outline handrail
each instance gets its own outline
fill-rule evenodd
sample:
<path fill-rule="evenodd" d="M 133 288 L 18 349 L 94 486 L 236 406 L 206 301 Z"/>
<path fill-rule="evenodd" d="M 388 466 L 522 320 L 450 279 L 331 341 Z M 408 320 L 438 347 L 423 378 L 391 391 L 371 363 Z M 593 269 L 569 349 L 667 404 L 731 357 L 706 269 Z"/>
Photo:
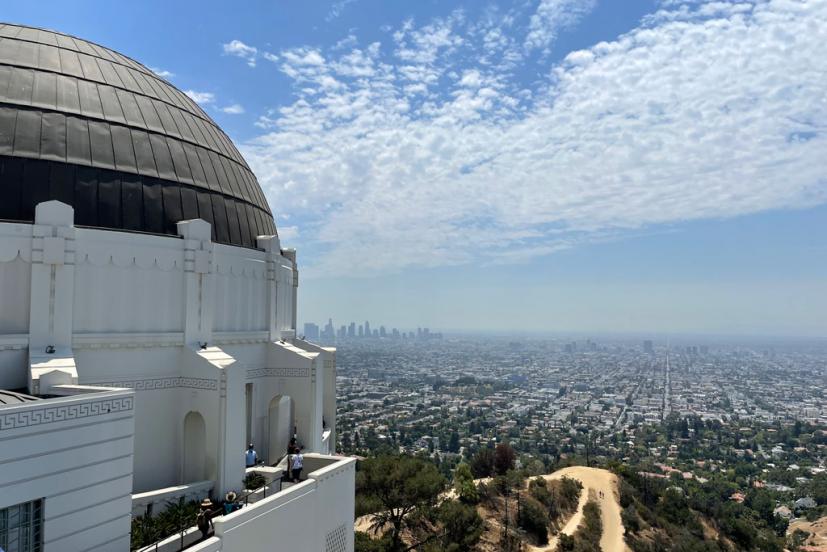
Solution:
<path fill-rule="evenodd" d="M 157 551 L 160 543 L 168 539 L 177 533 L 180 533 L 181 544 L 178 550 L 180 551 L 186 548 L 183 543 L 185 532 L 188 529 L 193 526 L 183 526 L 183 515 L 178 519 L 179 523 L 178 530 L 168 535 L 159 538 L 154 542 L 136 549 L 139 550 L 147 551 L 154 546 L 154 550 Z M 169 508 L 170 506 L 181 505 L 183 497 L 179 497 L 179 500 L 170 499 L 164 500 L 163 502 Z M 131 541 L 132 531 L 130 527 L 130 539 Z"/>
<path fill-rule="evenodd" d="M 186 527 L 179 525 L 179 530 L 169 535 L 160 538 L 153 542 L 136 550 L 149 551 L 154 545 L 154 550 L 157 551 L 160 543 L 168 539 L 177 533 L 180 533 L 180 545 L 177 552 L 182 551 L 198 543 L 201 539 L 189 545 L 184 546 L 184 538 L 186 530 L 195 527 L 191 525 Z M 272 485 L 273 481 L 270 482 L 250 491 L 244 495 L 237 498 L 233 503 L 240 503 L 243 498 L 245 506 L 249 506 L 249 497 L 263 490 L 263 494 L 262 499 L 266 497 L 267 487 Z M 208 510 L 211 519 L 224 516 L 223 501 L 220 508 L 213 510 Z M 168 499 L 163 502 L 168 506 L 180 504 L 182 502 Z M 278 488 L 277 493 L 282 491 L 283 476 L 278 479 Z M 210 531 L 208 536 L 214 533 Z M 130 528 L 130 539 L 132 533 Z"/>
<path fill-rule="evenodd" d="M 263 494 L 262 498 L 266 498 L 267 487 L 274 482 L 272 480 L 270 483 L 266 483 L 260 487 L 256 489 L 252 490 L 243 496 L 245 505 L 249 505 L 249 496 L 256 494 L 259 490 L 263 490 Z M 279 487 L 278 491 L 275 493 L 281 492 L 282 488 L 283 476 L 278 479 Z M 242 497 L 239 497 L 235 502 L 240 502 Z"/>

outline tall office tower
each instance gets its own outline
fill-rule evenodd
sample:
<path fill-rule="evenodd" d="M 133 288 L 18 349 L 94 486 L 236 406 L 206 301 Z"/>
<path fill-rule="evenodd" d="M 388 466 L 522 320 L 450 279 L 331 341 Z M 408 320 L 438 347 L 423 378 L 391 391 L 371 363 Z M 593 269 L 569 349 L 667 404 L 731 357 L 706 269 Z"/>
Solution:
<path fill-rule="evenodd" d="M 343 324 L 339 329 L 337 333 L 337 340 L 343 340 L 346 338 L 347 334 L 347 327 Z"/>
<path fill-rule="evenodd" d="M 332 322 L 332 318 L 329 318 L 328 322 L 325 326 L 322 336 L 324 339 L 331 340 L 335 339 L 335 332 L 334 327 Z"/>
<path fill-rule="evenodd" d="M 201 550 L 260 552 L 273 550 L 273 543 L 288 538 L 290 550 L 353 550 L 355 460 L 333 455 L 336 438 L 335 350 L 297 338 L 297 251 L 282 247 L 267 200 L 250 167 L 222 129 L 192 99 L 137 61 L 95 43 L 46 30 L 0 23 L 0 351 L 0 546 L 9 550 L 129 551 L 132 516 L 161 513 L 168 505 L 209 498 L 220 502 L 228 491 L 242 489 L 245 475 L 258 471 L 273 481 L 266 496 L 229 515 L 213 510 L 214 533 Z M 280 487 L 292 435 L 304 446 L 306 480 L 295 487 Z M 158 545 L 160 550 L 191 546 L 201 535 L 194 526 Z M 244 450 L 252 442 L 263 465 L 246 468 Z M 141 29 L 148 38 L 159 29 Z"/>
<path fill-rule="evenodd" d="M 365 335 L 367 337 L 371 337 L 372 335 L 370 325 L 368 321 L 365 321 L 364 325 Z"/>
<path fill-rule="evenodd" d="M 422 330 L 421 328 L 417 328 L 417 332 L 416 335 L 417 339 L 422 339 Z"/>
<path fill-rule="evenodd" d="M 347 335 L 350 338 L 355 338 L 356 336 L 356 326 L 355 322 L 351 322 L 349 325 Z"/>
<path fill-rule="evenodd" d="M 397 328 L 393 328 L 392 333 L 392 338 L 394 339 L 398 339 L 400 338 L 400 334 L 398 329 Z"/>
<path fill-rule="evenodd" d="M 318 340 L 320 336 L 319 327 L 316 323 L 304 323 L 304 337 L 307 339 Z"/>
<path fill-rule="evenodd" d="M 364 326 L 360 324 L 358 328 L 358 336 L 359 338 L 363 338 L 365 336 L 364 331 Z"/>
<path fill-rule="evenodd" d="M 653 348 L 653 344 L 652 340 L 644 340 L 643 343 L 643 349 L 644 353 L 650 354 L 653 353 L 654 349 Z"/>
<path fill-rule="evenodd" d="M 379 333 L 379 337 L 381 338 L 385 338 L 387 334 L 386 335 L 386 330 L 384 326 L 380 326 Z"/>

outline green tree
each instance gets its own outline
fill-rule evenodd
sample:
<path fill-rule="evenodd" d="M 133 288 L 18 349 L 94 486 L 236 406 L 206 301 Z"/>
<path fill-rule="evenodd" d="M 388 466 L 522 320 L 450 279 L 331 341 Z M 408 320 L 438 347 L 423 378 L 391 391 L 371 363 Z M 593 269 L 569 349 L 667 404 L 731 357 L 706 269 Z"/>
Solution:
<path fill-rule="evenodd" d="M 386 524 L 390 526 L 388 551 L 395 552 L 405 550 L 405 546 L 401 538 L 402 532 L 406 529 L 417 529 L 421 520 L 420 516 L 412 513 L 422 514 L 432 509 L 445 486 L 445 479 L 433 464 L 422 459 L 409 456 L 396 456 L 384 455 L 363 461 L 357 476 L 356 494 L 364 497 L 367 502 L 378 505 L 379 509 L 373 515 L 372 530 L 376 531 Z"/>
<path fill-rule="evenodd" d="M 819 505 L 827 505 L 827 473 L 820 473 L 813 477 L 807 487 L 808 494 L 814 498 Z"/>
<path fill-rule="evenodd" d="M 477 451 L 471 461 L 470 467 L 475 478 L 482 478 L 492 476 L 494 471 L 494 451 L 486 446 Z"/>
<path fill-rule="evenodd" d="M 494 452 L 494 472 L 498 475 L 505 475 L 508 471 L 513 469 L 516 461 L 516 453 L 509 443 L 504 442 L 499 444 L 498 444 Z"/>
<path fill-rule="evenodd" d="M 476 504 L 479 500 L 479 494 L 470 467 L 465 462 L 458 465 L 454 474 L 454 488 L 461 502 L 468 504 Z"/>
<path fill-rule="evenodd" d="M 359 531 L 355 531 L 354 545 L 354 552 L 385 552 L 387 544 L 386 539 L 374 539 L 367 533 Z"/>
<path fill-rule="evenodd" d="M 518 525 L 526 531 L 536 537 L 538 544 L 543 545 L 548 543 L 548 533 L 547 529 L 548 521 L 548 516 L 546 510 L 541 503 L 531 497 L 522 497 L 520 503 Z"/>
<path fill-rule="evenodd" d="M 448 444 L 448 452 L 458 453 L 460 448 L 460 438 L 459 434 L 455 428 L 451 433 Z"/>
<path fill-rule="evenodd" d="M 464 552 L 471 551 L 479 540 L 484 528 L 484 523 L 474 507 L 455 501 L 449 500 L 440 505 L 438 518 L 443 528 L 440 550 L 450 552 Z"/>

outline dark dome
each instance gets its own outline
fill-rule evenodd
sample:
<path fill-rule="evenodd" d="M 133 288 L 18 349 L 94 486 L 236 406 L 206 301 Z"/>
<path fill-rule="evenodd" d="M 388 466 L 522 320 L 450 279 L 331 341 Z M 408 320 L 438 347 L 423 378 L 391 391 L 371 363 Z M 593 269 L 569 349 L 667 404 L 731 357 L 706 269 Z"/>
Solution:
<path fill-rule="evenodd" d="M 255 236 L 276 234 L 274 221 L 261 188 L 246 162 L 228 137 L 193 100 L 137 62 L 107 48 L 63 34 L 24 26 L 0 24 L 0 219 L 32 222 L 36 203 L 55 199 L 74 206 L 76 225 L 176 235 L 175 222 L 199 217 L 212 224 L 214 241 L 255 248 Z"/>

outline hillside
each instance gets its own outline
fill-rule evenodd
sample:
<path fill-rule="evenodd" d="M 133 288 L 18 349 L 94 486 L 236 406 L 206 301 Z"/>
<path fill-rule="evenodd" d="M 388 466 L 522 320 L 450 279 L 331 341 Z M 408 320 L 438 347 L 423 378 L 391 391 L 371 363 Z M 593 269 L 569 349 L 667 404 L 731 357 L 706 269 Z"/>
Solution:
<path fill-rule="evenodd" d="M 782 552 L 787 523 L 779 524 L 777 515 L 770 526 L 761 512 L 772 512 L 773 502 L 758 502 L 764 495 L 751 492 L 745 504 L 728 499 L 729 488 L 714 484 L 682 488 L 677 481 L 646 477 L 647 473 L 617 463 L 612 470 L 572 466 L 544 475 L 525 477 L 525 472 L 509 469 L 504 474 L 475 480 L 467 464 L 457 467 L 450 491 L 433 466 L 425 460 L 402 457 L 388 457 L 366 465 L 358 479 L 365 496 L 356 495 L 365 515 L 356 520 L 358 552 L 381 552 L 417 549 L 427 552 L 450 550 L 456 552 L 654 552 L 665 549 L 680 552 L 728 552 L 740 550 Z M 795 532 L 793 547 L 822 545 L 820 521 L 804 527 L 797 521 L 787 534 Z M 386 473 L 396 474 L 388 480 Z"/>
<path fill-rule="evenodd" d="M 534 536 L 520 527 L 516 507 L 518 493 L 512 491 L 509 504 L 510 531 L 518 539 L 524 550 L 532 552 L 555 552 L 558 548 L 562 535 L 573 536 L 584 526 L 584 509 L 591 500 L 598 505 L 602 528 L 599 545 L 604 552 L 630 552 L 623 539 L 624 529 L 621 520 L 621 509 L 619 503 L 617 476 L 609 471 L 601 469 L 572 466 L 539 477 L 552 486 L 560 483 L 565 479 L 574 480 L 580 483 L 581 487 L 571 510 L 560 512 L 560 516 L 548 524 L 548 544 L 539 544 Z M 505 509 L 503 497 L 490 497 L 478 506 L 478 510 L 485 522 L 486 529 L 477 549 L 486 552 L 503 551 L 502 536 L 504 529 Z M 521 504 L 531 500 L 531 486 L 535 478 L 524 482 L 519 493 Z M 477 480 L 485 485 L 491 480 Z"/>
<path fill-rule="evenodd" d="M 621 519 L 621 511 L 619 500 L 617 476 L 608 470 L 578 466 L 564 468 L 544 477 L 547 480 L 556 480 L 565 477 L 569 477 L 579 481 L 583 486 L 577 510 L 560 532 L 572 536 L 583 520 L 583 509 L 590 495 L 596 495 L 600 508 L 602 524 L 602 533 L 600 541 L 601 548 L 605 551 L 630 551 L 624 541 L 624 529 Z M 549 545 L 542 547 L 530 547 L 531 551 L 551 551 L 555 549 L 558 539 L 551 537 Z"/>

